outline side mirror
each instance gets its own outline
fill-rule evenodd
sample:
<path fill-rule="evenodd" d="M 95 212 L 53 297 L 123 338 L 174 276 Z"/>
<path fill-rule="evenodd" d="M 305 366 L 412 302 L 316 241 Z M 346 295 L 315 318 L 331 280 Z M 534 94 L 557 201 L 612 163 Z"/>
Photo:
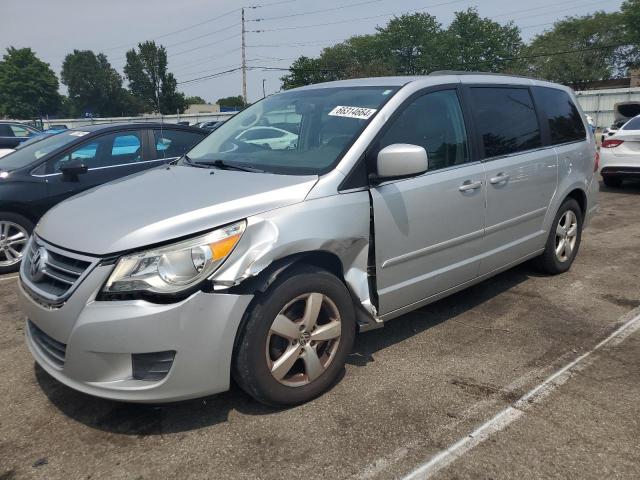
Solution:
<path fill-rule="evenodd" d="M 378 182 L 390 179 L 405 178 L 419 175 L 428 171 L 428 156 L 426 150 L 420 146 L 408 144 L 393 144 L 386 147 L 379 152 L 377 156 L 377 174 L 372 174 L 372 181 Z"/>
<path fill-rule="evenodd" d="M 64 178 L 69 180 L 76 181 L 79 175 L 84 174 L 88 172 L 88 168 L 86 164 L 82 160 L 78 159 L 74 159 L 65 164 L 60 168 Z"/>

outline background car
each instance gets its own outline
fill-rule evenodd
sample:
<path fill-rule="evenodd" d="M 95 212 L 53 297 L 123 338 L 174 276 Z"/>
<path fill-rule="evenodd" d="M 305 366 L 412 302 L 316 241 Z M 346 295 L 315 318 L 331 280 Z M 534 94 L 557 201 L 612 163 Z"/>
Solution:
<path fill-rule="evenodd" d="M 30 137 L 26 140 L 22 142 L 14 148 L 4 148 L 0 149 L 0 158 L 1 158 L 17 150 L 33 143 L 41 140 L 49 136 L 62 132 L 64 130 L 47 130 Z"/>
<path fill-rule="evenodd" d="M 201 128 L 210 131 L 212 131 L 216 129 L 221 125 L 222 125 L 223 121 L 210 121 L 206 122 L 199 122 L 195 124 L 194 123 L 194 127 Z"/>
<path fill-rule="evenodd" d="M 50 124 L 47 129 L 46 131 L 59 131 L 68 129 L 68 126 L 65 124 Z"/>
<path fill-rule="evenodd" d="M 619 102 L 614 105 L 613 111 L 615 120 L 610 127 L 604 129 L 602 133 L 601 141 L 603 141 L 607 138 L 614 135 L 626 122 L 640 114 L 640 101 L 627 101 L 625 102 Z"/>
<path fill-rule="evenodd" d="M 298 140 L 298 135 L 283 129 L 267 126 L 255 126 L 246 130 L 235 138 L 245 143 L 267 147 L 274 150 L 282 150 L 295 147 Z"/>
<path fill-rule="evenodd" d="M 602 142 L 600 154 L 600 172 L 603 178 L 605 185 L 612 187 L 620 187 L 624 179 L 629 179 L 633 178 L 640 179 L 640 114 L 626 123 L 612 136 L 608 137 Z"/>
<path fill-rule="evenodd" d="M 0 122 L 0 149 L 14 149 L 21 143 L 35 136 L 42 134 L 41 131 L 27 125 L 17 122 Z"/>
<path fill-rule="evenodd" d="M 116 179 L 160 165 L 178 158 L 207 135 L 206 131 L 185 126 L 147 123 L 142 124 L 129 123 L 88 126 L 75 130 L 55 132 L 41 138 L 36 137 L 12 153 L 0 159 L 0 274 L 18 270 L 27 241 L 35 225 L 42 215 L 52 207 L 67 198 L 88 189 Z"/>

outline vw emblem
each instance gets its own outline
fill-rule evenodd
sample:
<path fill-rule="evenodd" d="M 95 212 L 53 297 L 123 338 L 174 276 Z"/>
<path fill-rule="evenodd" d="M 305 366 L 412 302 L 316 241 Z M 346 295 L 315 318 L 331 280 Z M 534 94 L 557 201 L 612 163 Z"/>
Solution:
<path fill-rule="evenodd" d="M 311 334 L 309 332 L 305 331 L 302 331 L 299 337 L 299 341 L 300 345 L 305 346 L 309 342 L 311 338 Z"/>
<path fill-rule="evenodd" d="M 48 261 L 48 252 L 44 248 L 40 247 L 34 254 L 31 259 L 30 272 L 31 279 L 35 282 L 39 282 L 44 278 L 45 272 L 45 268 Z"/>

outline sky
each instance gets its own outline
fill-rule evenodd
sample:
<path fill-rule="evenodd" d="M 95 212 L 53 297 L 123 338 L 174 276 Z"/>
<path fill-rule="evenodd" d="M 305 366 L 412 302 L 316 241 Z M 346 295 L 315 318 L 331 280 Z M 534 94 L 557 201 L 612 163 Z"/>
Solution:
<path fill-rule="evenodd" d="M 451 22 L 454 12 L 475 6 L 481 15 L 502 23 L 512 21 L 522 29 L 522 38 L 527 40 L 551 27 L 554 21 L 569 15 L 581 15 L 600 10 L 609 12 L 619 10 L 622 0 L 529 0 L 525 2 L 509 0 L 327 0 L 249 0 L 242 2 L 227 0 L 32 0 L 0 0 L 0 51 L 4 52 L 8 46 L 29 47 L 59 75 L 64 56 L 76 49 L 105 53 L 112 65 L 121 73 L 125 62 L 125 52 L 144 40 L 153 40 L 167 48 L 170 69 L 179 81 L 179 89 L 189 95 L 199 95 L 211 103 L 222 97 L 242 94 L 242 76 L 238 70 L 206 79 L 202 77 L 238 68 L 241 63 L 241 7 L 246 7 L 246 35 L 248 70 L 248 97 L 250 102 L 263 97 L 263 88 L 267 95 L 279 91 L 281 87 L 280 77 L 286 73 L 272 68 L 287 68 L 299 55 L 316 56 L 326 47 L 358 34 L 374 33 L 376 26 L 383 25 L 394 16 L 419 10 L 434 15 L 445 26 Z M 267 67 L 272 70 L 262 70 L 258 67 Z"/>

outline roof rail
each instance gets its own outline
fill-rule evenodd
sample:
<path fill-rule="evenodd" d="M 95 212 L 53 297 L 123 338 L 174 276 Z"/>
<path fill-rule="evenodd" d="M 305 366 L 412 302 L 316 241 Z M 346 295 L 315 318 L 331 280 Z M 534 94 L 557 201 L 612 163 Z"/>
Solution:
<path fill-rule="evenodd" d="M 542 80 L 533 77 L 522 75 L 502 73 L 489 72 L 473 71 L 467 71 L 445 70 L 441 70 L 437 71 L 429 72 L 428 76 L 453 75 L 481 75 L 494 76 L 511 77 L 527 79 L 534 80 Z"/>

